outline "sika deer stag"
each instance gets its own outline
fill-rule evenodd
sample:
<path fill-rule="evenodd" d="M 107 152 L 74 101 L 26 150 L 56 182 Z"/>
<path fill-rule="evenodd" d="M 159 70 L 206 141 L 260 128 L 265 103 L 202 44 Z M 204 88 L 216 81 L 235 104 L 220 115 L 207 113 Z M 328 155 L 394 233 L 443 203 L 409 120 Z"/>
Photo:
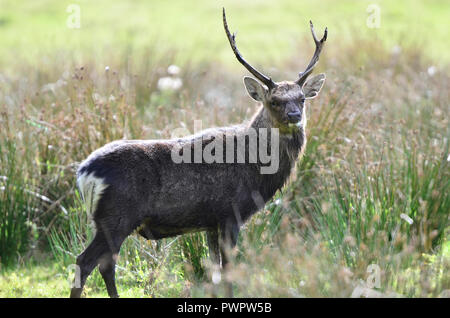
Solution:
<path fill-rule="evenodd" d="M 135 231 L 147 239 L 155 240 L 187 233 L 206 231 L 211 258 L 223 268 L 227 265 L 226 248 L 235 247 L 240 226 L 262 207 L 284 185 L 306 144 L 305 129 L 305 100 L 316 97 L 324 83 L 325 75 L 319 74 L 306 81 L 317 63 L 327 35 L 327 28 L 321 40 L 316 38 L 312 23 L 310 25 L 316 48 L 311 61 L 296 81 L 276 82 L 253 67 L 243 58 L 236 46 L 235 35 L 230 33 L 223 9 L 223 25 L 233 52 L 238 60 L 256 79 L 244 76 L 244 84 L 250 97 L 261 104 L 258 111 L 248 123 L 228 127 L 209 129 L 188 137 L 166 140 L 121 140 L 112 142 L 93 152 L 80 166 L 77 172 L 77 183 L 88 212 L 92 214 L 96 229 L 95 238 L 77 260 L 79 270 L 78 285 L 71 289 L 71 297 L 80 297 L 87 278 L 93 269 L 98 265 L 110 297 L 118 297 L 115 282 L 115 265 L 120 248 L 125 238 Z"/>

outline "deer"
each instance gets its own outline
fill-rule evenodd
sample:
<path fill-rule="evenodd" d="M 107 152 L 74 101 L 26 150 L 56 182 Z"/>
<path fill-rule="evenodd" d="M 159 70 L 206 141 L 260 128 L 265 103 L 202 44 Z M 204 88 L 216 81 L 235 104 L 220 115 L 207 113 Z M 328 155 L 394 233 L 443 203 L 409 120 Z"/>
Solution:
<path fill-rule="evenodd" d="M 134 232 L 148 240 L 156 240 L 196 232 L 205 232 L 211 261 L 223 270 L 228 269 L 229 259 L 228 250 L 235 248 L 241 227 L 273 197 L 287 182 L 296 163 L 302 157 L 306 143 L 306 124 L 305 101 L 316 97 L 324 84 L 326 74 L 318 74 L 308 79 L 316 65 L 327 37 L 327 27 L 320 41 L 316 36 L 312 22 L 310 27 L 315 46 L 314 54 L 306 68 L 295 81 L 275 82 L 252 66 L 243 58 L 236 45 L 236 34 L 229 31 L 225 11 L 223 7 L 223 24 L 228 41 L 236 58 L 255 78 L 244 76 L 243 81 L 248 95 L 259 104 L 258 109 L 249 121 L 228 127 L 210 128 L 187 137 L 158 140 L 117 140 L 107 144 L 91 153 L 79 166 L 77 172 L 77 185 L 87 211 L 92 217 L 96 232 L 90 244 L 76 259 L 78 271 L 75 283 L 69 297 L 80 298 L 89 274 L 98 266 L 110 297 L 119 297 L 115 280 L 115 268 L 122 242 Z M 181 154 L 185 160 L 195 158 L 194 147 L 204 151 L 215 142 L 216 149 L 211 151 L 217 160 L 212 162 L 203 158 L 194 162 L 176 160 Z M 263 168 L 268 168 L 268 162 L 253 156 L 260 148 L 277 155 L 270 158 L 278 162 L 272 170 L 263 172 Z M 237 140 L 245 140 L 244 147 L 239 147 Z M 230 282 L 227 294 L 232 297 L 232 287 Z M 225 154 L 218 152 L 219 147 L 225 148 Z M 257 140 L 256 146 L 251 141 Z"/>

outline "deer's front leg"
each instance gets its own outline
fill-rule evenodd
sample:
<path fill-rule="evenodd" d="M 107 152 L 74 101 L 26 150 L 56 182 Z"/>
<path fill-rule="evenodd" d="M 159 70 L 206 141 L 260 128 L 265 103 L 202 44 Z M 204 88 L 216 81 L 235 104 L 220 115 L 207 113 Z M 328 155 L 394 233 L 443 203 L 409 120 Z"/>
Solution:
<path fill-rule="evenodd" d="M 209 250 L 210 258 L 213 263 L 218 265 L 220 266 L 221 264 L 220 259 L 219 238 L 219 234 L 217 229 L 213 230 L 207 231 L 207 242 Z"/>
<path fill-rule="evenodd" d="M 210 258 L 211 262 L 216 266 L 220 268 L 221 262 L 220 258 L 219 237 L 219 233 L 218 229 L 214 229 L 216 230 L 211 230 L 206 232 L 207 238 L 207 242 L 209 250 Z M 217 296 L 215 288 L 213 288 L 212 293 L 212 297 L 216 298 Z"/>
<path fill-rule="evenodd" d="M 239 229 L 237 225 L 222 229 L 219 233 L 219 229 L 207 231 L 207 240 L 211 261 L 215 264 L 222 267 L 223 270 L 226 270 L 228 264 L 228 260 L 227 256 L 228 250 L 234 248 L 236 244 L 239 232 Z M 232 282 L 226 282 L 226 297 L 233 297 L 232 286 Z"/>
<path fill-rule="evenodd" d="M 235 222 L 231 222 L 226 224 L 226 225 L 220 232 L 220 238 L 219 247 L 221 259 L 221 264 L 224 271 L 226 271 L 228 267 L 229 262 L 227 254 L 236 246 L 239 233 L 239 225 Z M 233 292 L 232 283 L 226 280 L 226 297 L 233 297 Z"/>

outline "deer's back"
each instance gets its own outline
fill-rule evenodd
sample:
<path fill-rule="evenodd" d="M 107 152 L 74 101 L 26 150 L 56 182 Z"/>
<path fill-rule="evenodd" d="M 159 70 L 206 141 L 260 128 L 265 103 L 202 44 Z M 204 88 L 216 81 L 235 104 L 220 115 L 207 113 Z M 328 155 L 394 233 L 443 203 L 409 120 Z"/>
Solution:
<path fill-rule="evenodd" d="M 125 214 L 133 219 L 138 223 L 143 219 L 151 218 L 153 224 L 159 224 L 169 227 L 179 226 L 180 221 L 185 228 L 197 228 L 201 229 L 213 227 L 229 217 L 230 213 L 237 209 L 241 213 L 253 213 L 257 208 L 250 195 L 258 186 L 258 180 L 255 180 L 255 174 L 259 174 L 258 164 L 218 163 L 176 163 L 172 160 L 171 153 L 174 146 L 187 140 L 178 140 L 168 140 L 142 141 L 138 140 L 118 141 L 108 144 L 92 153 L 80 166 L 78 173 L 78 182 L 87 176 L 92 176 L 102 184 L 104 189 L 98 199 L 97 209 L 93 209 L 94 218 L 109 217 L 113 210 L 120 214 Z"/>

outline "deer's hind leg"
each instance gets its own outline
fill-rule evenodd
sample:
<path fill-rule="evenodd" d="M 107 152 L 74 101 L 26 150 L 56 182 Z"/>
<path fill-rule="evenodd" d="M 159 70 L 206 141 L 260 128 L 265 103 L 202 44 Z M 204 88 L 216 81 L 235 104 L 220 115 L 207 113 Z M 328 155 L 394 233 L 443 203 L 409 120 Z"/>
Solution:
<path fill-rule="evenodd" d="M 114 231 L 109 231 L 107 226 L 103 225 L 103 229 L 102 230 L 105 236 L 108 243 L 108 251 L 104 254 L 103 254 L 99 260 L 99 270 L 105 283 L 108 294 L 111 298 L 117 298 L 119 297 L 116 286 L 115 279 L 115 266 L 117 261 L 121 246 L 123 242 L 128 235 L 129 230 L 126 233 Z"/>
<path fill-rule="evenodd" d="M 99 270 L 105 283 L 109 297 L 118 297 L 115 281 L 115 267 L 121 246 L 126 237 L 132 232 L 131 228 L 127 222 L 122 222 L 126 218 L 114 217 L 101 220 L 96 219 L 97 231 L 93 240 L 85 250 L 77 259 L 77 264 L 79 268 L 79 276 L 74 281 L 79 284 L 71 289 L 71 297 L 79 298 L 80 297 L 87 278 L 95 267 L 99 264 Z"/>
<path fill-rule="evenodd" d="M 77 258 L 76 263 L 78 267 L 76 273 L 75 282 L 70 294 L 70 298 L 80 298 L 85 284 L 88 277 L 91 273 L 94 268 L 98 265 L 100 258 L 104 255 L 108 253 L 108 244 L 105 237 L 102 232 L 97 232 L 93 240 L 89 245 Z"/>

